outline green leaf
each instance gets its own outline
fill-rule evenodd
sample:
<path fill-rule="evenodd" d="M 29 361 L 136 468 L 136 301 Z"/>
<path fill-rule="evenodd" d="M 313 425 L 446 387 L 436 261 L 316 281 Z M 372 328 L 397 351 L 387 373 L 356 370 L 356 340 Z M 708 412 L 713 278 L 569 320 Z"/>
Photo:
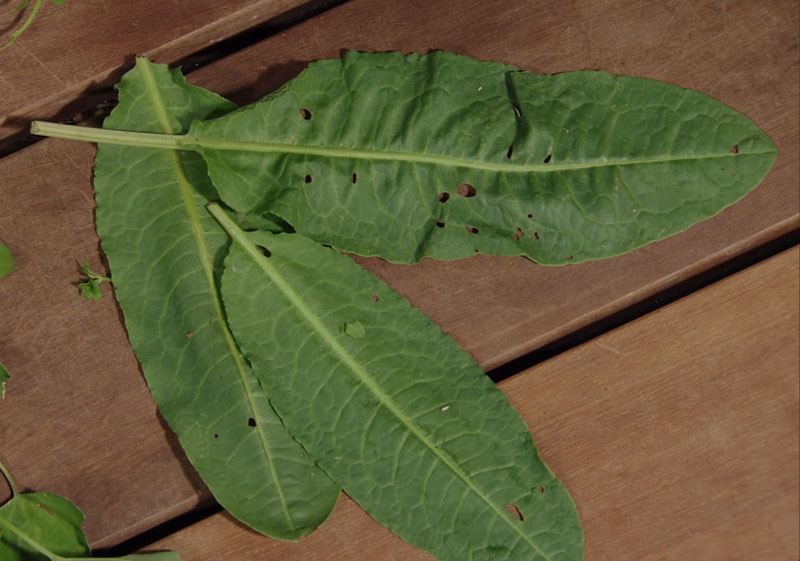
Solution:
<path fill-rule="evenodd" d="M 0 242 L 0 278 L 9 274 L 14 270 L 15 266 L 15 262 L 11 253 L 7 246 Z"/>
<path fill-rule="evenodd" d="M 348 52 L 342 59 L 318 61 L 266 99 L 216 120 L 193 124 L 184 145 L 201 151 L 224 202 L 245 214 L 270 210 L 286 220 L 300 233 L 341 250 L 410 263 L 425 257 L 455 259 L 478 253 L 527 256 L 542 264 L 560 264 L 614 256 L 678 232 L 719 212 L 758 184 L 776 160 L 777 150 L 770 140 L 751 120 L 709 96 L 656 81 L 587 71 L 542 76 L 445 52 L 417 55 Z"/>
<path fill-rule="evenodd" d="M 192 153 L 100 145 L 95 165 L 96 217 L 97 229 L 113 275 L 116 295 L 122 309 L 131 342 L 160 411 L 176 433 L 188 457 L 219 502 L 233 515 L 260 532 L 283 539 L 297 539 L 323 522 L 335 504 L 339 490 L 285 431 L 247 363 L 243 360 L 228 329 L 215 283 L 229 238 L 204 208 L 208 198 L 216 197 L 200 156 Z M 119 85 L 120 104 L 104 122 L 104 128 L 181 133 L 192 119 L 213 117 L 230 110 L 233 105 L 213 93 L 187 85 L 180 72 L 140 59 Z"/>
<path fill-rule="evenodd" d="M 234 238 L 222 278 L 222 293 L 231 328 L 288 429 L 335 481 L 377 520 L 404 539 L 444 560 L 582 560 L 583 536 L 575 507 L 567 492 L 539 457 L 529 431 L 521 418 L 476 363 L 420 311 L 345 256 L 299 236 L 242 231 L 213 205 L 211 209 Z"/>
<path fill-rule="evenodd" d="M 80 294 L 85 298 L 98 301 L 103 297 L 99 287 L 102 282 L 110 282 L 111 278 L 99 275 L 91 271 L 87 262 L 83 262 L 83 267 L 84 273 L 88 278 L 88 280 L 79 284 Z"/>

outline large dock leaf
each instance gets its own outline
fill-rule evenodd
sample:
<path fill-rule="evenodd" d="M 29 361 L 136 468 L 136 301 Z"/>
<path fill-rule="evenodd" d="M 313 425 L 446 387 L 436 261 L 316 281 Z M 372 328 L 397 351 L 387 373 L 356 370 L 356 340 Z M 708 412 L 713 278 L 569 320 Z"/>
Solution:
<path fill-rule="evenodd" d="M 244 233 L 217 208 L 211 207 L 234 239 L 223 274 L 222 294 L 232 330 L 289 431 L 345 491 L 379 521 L 407 541 L 445 560 L 575 561 L 583 558 L 583 535 L 574 505 L 566 490 L 538 456 L 528 427 L 478 365 L 427 317 L 347 257 L 296 234 Z"/>
<path fill-rule="evenodd" d="M 277 538 L 296 539 L 322 523 L 334 506 L 339 490 L 283 428 L 250 368 L 241 357 L 226 324 L 215 282 L 228 241 L 227 235 L 203 208 L 214 191 L 199 155 L 193 153 L 100 144 L 95 166 L 96 218 L 98 233 L 111 268 L 116 296 L 123 311 L 130 340 L 161 413 L 178 436 L 184 451 L 220 503 L 232 514 L 255 529 Z M 171 133 L 183 133 L 192 119 L 212 117 L 230 110 L 234 106 L 213 93 L 187 85 L 180 73 L 140 59 L 119 85 L 120 104 L 103 125 L 108 129 Z"/>
<path fill-rule="evenodd" d="M 222 199 L 241 212 L 269 210 L 285 218 L 300 233 L 339 249 L 401 262 L 414 262 L 425 256 L 451 260 L 479 253 L 527 256 L 543 264 L 558 264 L 611 257 L 683 230 L 734 203 L 762 180 L 777 156 L 776 147 L 756 125 L 741 114 L 705 94 L 652 80 L 616 76 L 594 70 L 542 76 L 445 52 L 417 55 L 348 52 L 342 59 L 315 62 L 272 96 L 217 120 L 193 125 L 186 143 L 203 154 Z"/>

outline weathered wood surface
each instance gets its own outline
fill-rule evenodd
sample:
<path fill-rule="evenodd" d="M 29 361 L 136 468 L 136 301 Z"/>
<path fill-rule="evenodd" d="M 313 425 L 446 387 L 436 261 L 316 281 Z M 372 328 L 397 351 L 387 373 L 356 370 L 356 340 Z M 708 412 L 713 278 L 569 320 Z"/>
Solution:
<path fill-rule="evenodd" d="M 675 237 L 612 260 L 554 269 L 537 266 L 523 259 L 480 257 L 451 263 L 425 262 L 416 266 L 394 266 L 372 258 L 359 260 L 426 312 L 486 368 L 496 367 L 798 226 L 798 6 L 792 1 L 720 5 L 709 0 L 691 3 L 625 2 L 582 2 L 422 1 L 353 0 L 189 76 L 190 80 L 245 103 L 261 96 L 298 72 L 311 59 L 338 55 L 341 49 L 424 51 L 438 47 L 485 59 L 498 59 L 538 73 L 595 68 L 678 83 L 716 96 L 754 119 L 777 143 L 782 154 L 774 170 L 752 194 L 713 219 Z M 91 179 L 93 147 L 64 141 L 47 140 L 0 160 L 0 236 L 18 258 L 19 270 L 0 282 L 0 359 L 13 373 L 0 409 L 0 454 L 22 487 L 48 490 L 70 496 L 87 514 L 86 531 L 94 546 L 113 544 L 193 507 L 209 497 L 157 414 L 125 337 L 125 331 L 106 285 L 104 302 L 94 303 L 78 297 L 79 261 L 87 260 L 95 270 L 104 271 L 94 230 Z M 564 478 L 581 468 L 547 455 Z M 99 46 L 78 46 L 74 41 L 73 57 L 90 56 Z M 583 419 L 577 416 L 559 421 L 580 427 Z M 547 428 L 543 433 L 530 421 L 541 443 L 546 444 Z M 186 10 L 190 2 L 180 1 L 174 9 Z M 710 348 L 708 361 L 716 360 L 717 351 Z"/>
<path fill-rule="evenodd" d="M 586 536 L 586 560 L 643 561 L 667 560 L 742 561 L 763 560 L 792 561 L 800 556 L 798 505 L 800 462 L 797 419 L 800 414 L 800 285 L 800 252 L 796 247 L 500 383 L 503 390 L 531 428 L 544 459 L 569 488 L 581 514 Z M 210 561 L 219 559 L 317 561 L 370 558 L 375 561 L 421 561 L 433 558 L 407 545 L 370 518 L 353 501 L 343 496 L 328 522 L 299 544 L 268 539 L 243 528 L 223 512 L 165 538 L 147 549 L 177 549 L 185 561 Z"/>
<path fill-rule="evenodd" d="M 141 54 L 159 62 L 172 63 L 187 55 L 303 4 L 306 0 L 236 0 L 225 2 L 202 0 L 171 2 L 107 2 L 103 0 L 75 0 L 58 7 L 48 0 L 42 6 L 34 22 L 11 47 L 0 53 L 0 140 L 28 128 L 30 119 L 49 119 L 59 115 L 69 118 L 103 100 L 86 94 L 108 89 L 121 76 L 123 69 L 131 63 L 134 55 Z M 0 4 L 0 47 L 5 43 L 27 14 L 19 14 L 10 0 Z"/>
<path fill-rule="evenodd" d="M 115 543 L 194 507 L 206 492 L 183 456 L 177 440 L 159 417 L 129 344 L 119 311 L 107 286 L 100 302 L 89 301 L 79 296 L 80 261 L 88 261 L 93 270 L 103 271 L 93 220 L 94 199 L 91 184 L 94 146 L 75 144 L 66 150 L 46 140 L 0 161 L 0 193 L 5 206 L 0 218 L 0 237 L 11 249 L 17 261 L 17 271 L 0 280 L 0 359 L 13 376 L 6 386 L 6 397 L 0 404 L 0 455 L 21 488 L 50 491 L 70 497 L 87 515 L 85 529 L 90 539 L 98 544 Z"/>

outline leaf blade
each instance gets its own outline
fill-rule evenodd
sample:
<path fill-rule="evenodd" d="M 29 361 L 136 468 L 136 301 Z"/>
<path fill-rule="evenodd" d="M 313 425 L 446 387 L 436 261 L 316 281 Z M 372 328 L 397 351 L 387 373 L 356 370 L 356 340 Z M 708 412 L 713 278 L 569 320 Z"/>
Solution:
<path fill-rule="evenodd" d="M 345 257 L 295 235 L 274 235 L 262 232 L 242 233 L 227 219 L 234 242 L 226 262 L 222 291 L 231 326 L 246 356 L 252 361 L 287 427 L 344 490 L 378 520 L 407 541 L 443 559 L 555 559 L 581 559 L 583 538 L 575 508 L 565 489 L 536 454 L 528 428 L 498 390 L 471 359 L 420 312 Z M 360 323 L 359 338 L 347 335 L 345 324 Z M 525 514 L 522 522 L 505 509 L 512 504 Z"/>
<path fill-rule="evenodd" d="M 242 360 L 227 326 L 215 284 L 228 238 L 203 208 L 208 198 L 215 195 L 200 158 L 193 154 L 100 144 L 96 164 L 97 228 L 115 280 L 115 293 L 124 313 L 128 335 L 162 414 L 179 437 L 183 449 L 219 502 L 233 515 L 260 532 L 283 539 L 295 539 L 310 532 L 325 520 L 338 497 L 338 488 L 318 469 L 282 426 L 247 364 Z M 136 68 L 120 82 L 120 105 L 104 124 L 104 128 L 169 132 L 183 132 L 192 118 L 217 115 L 231 109 L 231 104 L 211 93 L 187 85 L 180 73 L 138 58 Z"/>
<path fill-rule="evenodd" d="M 486 63 L 443 52 L 403 57 L 397 53 L 349 53 L 343 59 L 314 62 L 297 78 L 262 101 L 212 122 L 194 124 L 189 135 L 206 160 L 223 200 L 241 212 L 270 210 L 284 218 L 300 233 L 341 250 L 411 263 L 425 256 L 451 260 L 477 253 L 527 256 L 543 264 L 560 264 L 614 256 L 683 230 L 735 202 L 761 181 L 778 155 L 774 145 L 752 121 L 707 95 L 659 82 L 589 71 L 538 77 L 498 63 Z M 461 184 L 472 187 L 469 196 L 456 195 Z"/>

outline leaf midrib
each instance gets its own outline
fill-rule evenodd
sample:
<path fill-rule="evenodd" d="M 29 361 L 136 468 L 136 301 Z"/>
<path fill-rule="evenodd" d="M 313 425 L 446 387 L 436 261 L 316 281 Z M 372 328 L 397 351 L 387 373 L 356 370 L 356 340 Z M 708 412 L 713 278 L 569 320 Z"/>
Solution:
<path fill-rule="evenodd" d="M 214 278 L 214 272 L 204 234 L 200 222 L 199 215 L 192 196 L 192 189 L 177 151 L 173 149 L 170 153 L 171 163 L 175 173 L 179 188 L 190 223 L 202 266 L 213 300 L 219 326 L 223 333 L 230 353 L 236 365 L 249 407 L 255 418 L 259 418 L 254 398 L 238 348 L 225 320 L 223 305 Z M 169 119 L 154 76 L 149 63 L 142 65 L 143 75 L 149 99 L 156 113 L 159 125 L 166 134 L 171 134 Z M 267 437 L 264 431 L 263 423 L 259 422 L 255 427 L 266 455 L 267 462 L 285 518 L 290 529 L 295 531 L 296 527 L 291 517 L 272 456 Z"/>
<path fill-rule="evenodd" d="M 472 480 L 463 470 L 432 443 L 427 437 L 378 385 L 366 370 L 337 340 L 335 336 L 322 322 L 316 314 L 309 308 L 287 280 L 268 262 L 269 258 L 263 255 L 255 245 L 247 239 L 246 235 L 224 214 L 219 206 L 212 203 L 207 208 L 233 239 L 253 260 L 257 265 L 270 279 L 300 313 L 327 345 L 388 410 L 415 436 L 474 493 L 517 533 L 540 555 L 546 560 L 550 559 L 519 526 L 519 520 L 494 503 Z"/>
<path fill-rule="evenodd" d="M 34 121 L 31 130 L 32 134 L 93 142 L 162 149 L 200 151 L 204 149 L 261 153 L 292 154 L 344 159 L 356 159 L 374 161 L 390 161 L 418 163 L 505 173 L 547 173 L 604 167 L 646 165 L 688 161 L 710 160 L 776 154 L 777 150 L 774 146 L 769 150 L 732 152 L 728 150 L 698 154 L 653 156 L 645 158 L 629 158 L 599 159 L 558 163 L 553 162 L 532 164 L 511 162 L 491 162 L 431 154 L 397 151 L 361 149 L 341 147 L 263 142 L 251 142 L 197 137 L 193 135 L 149 133 L 103 129 L 93 129 L 71 125 L 63 125 Z"/>

